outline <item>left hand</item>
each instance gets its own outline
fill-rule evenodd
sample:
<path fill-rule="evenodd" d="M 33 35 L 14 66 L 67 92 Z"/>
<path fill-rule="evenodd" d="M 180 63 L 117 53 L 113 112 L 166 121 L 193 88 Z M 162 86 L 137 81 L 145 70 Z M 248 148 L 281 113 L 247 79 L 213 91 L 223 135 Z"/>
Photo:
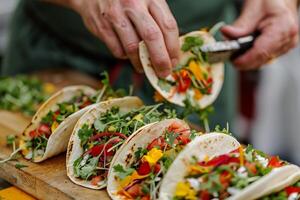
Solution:
<path fill-rule="evenodd" d="M 231 25 L 224 26 L 221 30 L 226 37 L 233 38 L 244 36 L 252 33 L 257 30 L 261 32 L 261 34 L 256 40 L 252 48 L 243 55 L 235 59 L 233 63 L 237 68 L 243 70 L 256 69 L 276 57 L 288 52 L 291 48 L 295 47 L 298 42 L 298 31 L 297 0 L 245 0 L 242 12 L 239 18 Z"/>

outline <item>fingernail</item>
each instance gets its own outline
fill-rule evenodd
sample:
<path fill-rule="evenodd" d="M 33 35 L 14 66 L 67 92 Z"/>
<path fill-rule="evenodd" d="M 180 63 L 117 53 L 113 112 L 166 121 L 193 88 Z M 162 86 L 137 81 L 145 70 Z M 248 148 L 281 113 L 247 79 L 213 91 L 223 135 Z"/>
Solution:
<path fill-rule="evenodd" d="M 176 66 L 178 63 L 178 59 L 177 58 L 173 58 L 171 61 L 172 63 L 172 67 L 176 67 Z"/>
<path fill-rule="evenodd" d="M 165 78 L 171 73 L 170 70 L 162 70 L 164 71 L 159 71 L 158 75 L 159 75 L 160 78 Z"/>

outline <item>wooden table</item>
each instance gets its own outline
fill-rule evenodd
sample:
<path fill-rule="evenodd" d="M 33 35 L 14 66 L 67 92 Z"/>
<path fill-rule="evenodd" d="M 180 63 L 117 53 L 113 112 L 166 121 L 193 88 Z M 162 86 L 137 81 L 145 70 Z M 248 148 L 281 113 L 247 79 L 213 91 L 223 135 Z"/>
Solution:
<path fill-rule="evenodd" d="M 91 200 L 95 199 L 102 200 L 108 200 L 109 198 L 105 190 L 93 190 L 82 187 L 72 183 L 68 178 L 66 174 L 65 161 L 65 154 L 62 154 L 39 164 L 32 163 L 22 158 L 18 159 L 18 162 L 28 166 L 24 168 L 20 169 L 15 168 L 16 161 L 11 161 L 7 163 L 0 165 L 0 177 L 35 197 L 39 199 L 45 199 L 50 200 L 57 199 L 61 200 L 68 199 L 87 199 Z M 30 121 L 30 118 L 18 113 L 14 113 L 6 111 L 0 111 L 0 159 L 3 159 L 9 156 L 11 152 L 11 148 L 6 145 L 6 136 L 12 134 L 17 135 L 21 135 L 21 134 Z M 39 76 L 48 81 L 53 82 L 60 88 L 67 85 L 74 84 L 86 84 L 92 86 L 99 86 L 99 82 L 87 76 L 73 71 L 53 72 L 48 72 L 40 73 Z"/>

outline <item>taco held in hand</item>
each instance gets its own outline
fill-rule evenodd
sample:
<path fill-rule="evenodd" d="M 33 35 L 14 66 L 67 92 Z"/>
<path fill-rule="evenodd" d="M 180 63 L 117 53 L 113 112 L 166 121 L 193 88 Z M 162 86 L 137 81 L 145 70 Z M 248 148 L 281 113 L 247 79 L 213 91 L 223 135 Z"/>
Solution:
<path fill-rule="evenodd" d="M 158 78 L 152 66 L 148 51 L 144 42 L 141 42 L 139 48 L 140 59 L 147 77 L 154 88 L 167 100 L 172 103 L 182 106 L 184 106 L 184 101 L 187 99 L 195 105 L 197 105 L 201 108 L 205 108 L 213 103 L 217 97 L 222 87 L 224 76 L 224 63 L 210 64 L 205 61 L 205 55 L 201 54 L 200 48 L 203 44 L 214 42 L 214 38 L 208 33 L 203 31 L 195 31 L 180 37 L 180 42 L 181 48 L 179 64 L 173 68 L 172 74 L 164 79 Z"/>
<path fill-rule="evenodd" d="M 30 125 L 26 128 L 20 141 L 20 147 L 25 158 L 33 161 L 34 162 L 40 162 L 48 158 L 58 154 L 66 150 L 69 137 L 75 124 L 81 115 L 89 109 L 89 106 L 95 102 L 96 91 L 88 86 L 70 86 L 62 89 L 49 98 L 39 109 L 33 118 Z"/>
<path fill-rule="evenodd" d="M 172 112 L 168 110 L 165 110 L 161 112 L 158 110 L 161 104 L 149 106 L 144 106 L 141 100 L 136 97 L 124 97 L 126 98 L 116 99 L 110 101 L 104 102 L 91 110 L 81 117 L 75 127 L 69 142 L 67 157 L 67 173 L 69 178 L 75 183 L 93 189 L 100 189 L 106 186 L 106 179 L 110 164 L 116 152 L 131 134 L 133 134 L 141 129 L 146 125 L 167 118 L 174 117 Z"/>
<path fill-rule="evenodd" d="M 191 133 L 188 125 L 184 121 L 177 119 L 167 119 L 147 127 L 131 137 L 127 145 L 122 147 L 112 163 L 109 173 L 107 190 L 112 199 L 116 200 L 119 199 L 156 199 L 161 181 L 168 168 L 181 150 L 191 141 L 192 137 L 196 136 L 195 132 Z"/>
<path fill-rule="evenodd" d="M 237 200 L 250 199 L 248 200 L 256 199 L 275 190 L 276 188 L 288 185 L 295 179 L 300 169 L 296 166 L 287 163 L 274 156 L 269 156 L 249 146 L 247 148 L 240 146 L 235 146 L 235 148 L 225 150 L 220 147 L 220 151 L 212 154 L 211 149 L 216 145 L 213 141 L 205 146 L 208 148 L 200 147 L 197 141 L 192 142 L 190 147 L 186 148 L 171 167 L 165 178 L 165 182 L 162 183 L 160 196 L 162 199 L 191 200 L 202 199 L 206 200 L 213 199 L 233 199 Z"/>

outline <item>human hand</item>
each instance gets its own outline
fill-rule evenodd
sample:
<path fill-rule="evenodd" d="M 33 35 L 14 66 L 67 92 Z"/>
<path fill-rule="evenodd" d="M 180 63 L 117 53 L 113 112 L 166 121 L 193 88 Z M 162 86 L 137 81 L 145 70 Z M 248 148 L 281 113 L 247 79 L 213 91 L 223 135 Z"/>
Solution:
<path fill-rule="evenodd" d="M 292 48 L 298 43 L 298 27 L 297 4 L 297 0 L 245 0 L 242 12 L 239 18 L 235 21 L 233 25 L 224 26 L 221 30 L 226 37 L 233 38 L 244 36 L 258 30 L 262 33 L 256 40 L 252 48 L 243 55 L 235 59 L 232 63 L 239 69 L 244 70 L 255 69 L 266 63 L 270 60 L 285 53 Z"/>
<path fill-rule="evenodd" d="M 111 51 L 115 57 L 122 58 L 129 58 L 137 71 L 142 72 L 142 67 L 139 58 L 138 51 L 139 41 L 144 40 L 149 51 L 151 61 L 158 76 L 165 77 L 171 73 L 171 68 L 177 64 L 179 55 L 179 35 L 176 21 L 171 12 L 165 0 L 145 0 L 141 1 L 137 0 L 72 0 L 72 8 L 81 15 L 86 26 L 92 33 L 104 42 Z"/>

